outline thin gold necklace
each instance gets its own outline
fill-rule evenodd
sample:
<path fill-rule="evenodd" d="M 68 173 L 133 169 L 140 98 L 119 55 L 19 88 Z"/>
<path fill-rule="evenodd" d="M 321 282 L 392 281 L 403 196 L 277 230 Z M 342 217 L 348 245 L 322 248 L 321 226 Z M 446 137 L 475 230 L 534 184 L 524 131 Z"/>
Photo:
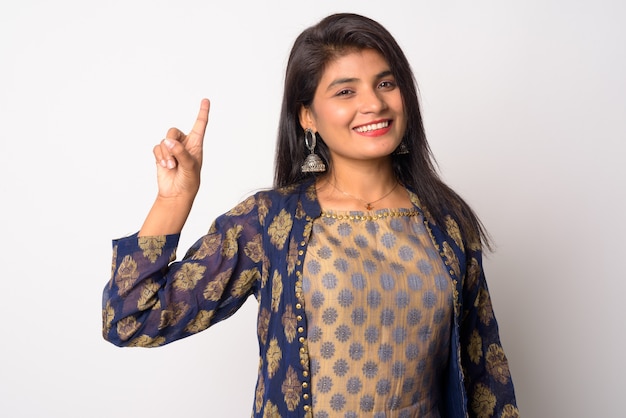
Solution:
<path fill-rule="evenodd" d="M 346 196 L 350 197 L 359 201 L 362 202 L 367 210 L 371 210 L 374 208 L 373 204 L 380 201 L 388 196 L 395 190 L 399 183 L 397 180 L 394 185 L 391 189 L 391 190 L 381 197 L 375 200 L 369 202 L 361 198 L 355 196 L 344 191 L 340 189 L 333 183 L 329 182 L 335 189 Z"/>

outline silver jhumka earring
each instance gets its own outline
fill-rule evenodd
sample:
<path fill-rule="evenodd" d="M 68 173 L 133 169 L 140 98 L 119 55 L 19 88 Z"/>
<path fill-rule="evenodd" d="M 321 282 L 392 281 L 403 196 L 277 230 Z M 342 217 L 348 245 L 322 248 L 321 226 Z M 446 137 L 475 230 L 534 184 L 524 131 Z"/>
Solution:
<path fill-rule="evenodd" d="M 304 137 L 305 145 L 310 152 L 301 167 L 301 171 L 304 173 L 311 173 L 322 172 L 326 171 L 326 166 L 319 156 L 314 152 L 316 144 L 316 134 L 309 128 L 305 129 Z"/>
<path fill-rule="evenodd" d="M 403 140 L 399 146 L 396 149 L 393 154 L 398 155 L 405 155 L 410 153 L 409 149 L 404 140 Z"/>

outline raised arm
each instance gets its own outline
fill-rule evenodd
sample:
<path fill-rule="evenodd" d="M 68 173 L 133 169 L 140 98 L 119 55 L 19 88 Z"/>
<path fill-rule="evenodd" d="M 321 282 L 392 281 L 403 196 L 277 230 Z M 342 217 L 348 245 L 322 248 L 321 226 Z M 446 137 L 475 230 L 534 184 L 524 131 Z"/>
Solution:
<path fill-rule="evenodd" d="M 196 120 L 190 133 L 186 135 L 177 128 L 170 128 L 166 136 L 153 150 L 157 165 L 158 195 L 140 231 L 138 236 L 154 236 L 180 233 L 187 219 L 200 185 L 200 173 L 202 164 L 203 142 L 209 114 L 210 104 L 209 99 L 203 99 Z"/>

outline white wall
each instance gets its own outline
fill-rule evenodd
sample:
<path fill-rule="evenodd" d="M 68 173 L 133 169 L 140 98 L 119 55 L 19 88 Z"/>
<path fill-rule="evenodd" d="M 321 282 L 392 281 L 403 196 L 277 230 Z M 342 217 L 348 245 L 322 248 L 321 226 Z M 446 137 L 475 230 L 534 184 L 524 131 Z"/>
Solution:
<path fill-rule="evenodd" d="M 426 128 L 444 178 L 472 204 L 487 225 L 499 248 L 486 262 L 489 283 L 518 394 L 519 407 L 525 417 L 623 417 L 625 327 L 623 306 L 626 194 L 624 190 L 626 91 L 626 6 L 621 0 L 519 1 L 265 1 L 20 1 L 0 3 L 0 236 L 2 240 L 0 392 L 0 415 L 8 417 L 91 417 L 250 416 L 257 362 L 254 303 L 250 301 L 235 317 L 195 337 L 158 349 L 118 349 L 100 339 L 101 290 L 110 273 L 110 239 L 137 230 L 156 192 L 151 149 L 171 125 L 189 130 L 202 96 L 212 98 L 211 120 L 207 135 L 203 186 L 181 243 L 184 249 L 207 230 L 213 218 L 254 190 L 271 185 L 274 144 L 286 57 L 296 34 L 332 11 L 354 11 L 376 18 L 396 36 L 412 63 L 421 89 Z"/>

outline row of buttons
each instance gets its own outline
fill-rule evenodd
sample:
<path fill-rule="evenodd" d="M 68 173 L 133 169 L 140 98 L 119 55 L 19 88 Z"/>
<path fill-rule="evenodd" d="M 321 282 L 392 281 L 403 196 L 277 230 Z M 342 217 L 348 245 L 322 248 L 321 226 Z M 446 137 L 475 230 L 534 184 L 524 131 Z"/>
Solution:
<path fill-rule="evenodd" d="M 295 307 L 298 312 L 296 318 L 297 318 L 298 326 L 297 331 L 300 335 L 298 339 L 301 345 L 299 350 L 300 354 L 300 362 L 303 370 L 302 375 L 306 380 L 301 383 L 303 391 L 302 397 L 304 401 L 308 401 L 310 399 L 308 378 L 310 373 L 308 372 L 309 364 L 308 349 L 306 343 L 304 323 L 304 314 L 302 311 L 303 307 L 302 278 L 302 266 L 304 253 L 304 248 L 307 242 L 303 240 L 299 243 L 301 248 L 298 252 L 298 258 L 296 262 L 297 268 L 296 274 L 297 280 L 295 297 L 296 295 L 297 301 Z M 302 406 L 306 413 L 310 413 L 312 407 L 306 403 Z M 306 219 L 310 224 L 313 219 L 307 216 Z M 310 230 L 310 228 L 305 228 L 305 231 Z"/>

